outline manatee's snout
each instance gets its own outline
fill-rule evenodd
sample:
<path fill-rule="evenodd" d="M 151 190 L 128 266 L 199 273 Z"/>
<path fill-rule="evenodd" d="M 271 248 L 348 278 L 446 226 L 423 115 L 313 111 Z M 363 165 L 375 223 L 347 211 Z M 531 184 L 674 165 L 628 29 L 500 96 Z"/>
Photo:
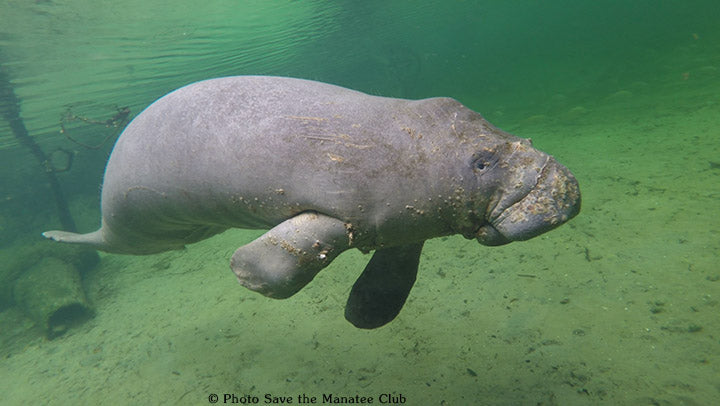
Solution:
<path fill-rule="evenodd" d="M 581 197 L 577 180 L 567 168 L 559 163 L 552 157 L 548 157 L 538 176 L 535 184 L 524 197 L 498 213 L 494 214 L 489 220 L 489 224 L 481 227 L 477 234 L 478 241 L 485 245 L 500 245 L 515 241 L 527 240 L 557 227 L 577 215 L 581 205 Z"/>

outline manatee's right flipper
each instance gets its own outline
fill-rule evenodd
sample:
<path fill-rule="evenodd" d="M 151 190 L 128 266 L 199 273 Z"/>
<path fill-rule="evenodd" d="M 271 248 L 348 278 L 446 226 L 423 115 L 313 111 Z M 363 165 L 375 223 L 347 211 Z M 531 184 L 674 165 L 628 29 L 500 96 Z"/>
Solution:
<path fill-rule="evenodd" d="M 371 329 L 381 327 L 394 319 L 399 313 L 405 302 L 416 279 L 417 272 L 423 243 L 420 243 L 376 250 L 363 272 L 353 286 L 345 308 L 345 318 L 358 328 Z"/>
<path fill-rule="evenodd" d="M 292 296 L 313 279 L 316 274 L 342 252 L 349 248 L 349 236 L 344 222 L 335 218 L 313 212 L 304 212 L 279 224 L 257 239 L 246 245 L 239 248 L 232 256 L 231 267 L 242 285 L 271 298 L 286 298 Z"/>

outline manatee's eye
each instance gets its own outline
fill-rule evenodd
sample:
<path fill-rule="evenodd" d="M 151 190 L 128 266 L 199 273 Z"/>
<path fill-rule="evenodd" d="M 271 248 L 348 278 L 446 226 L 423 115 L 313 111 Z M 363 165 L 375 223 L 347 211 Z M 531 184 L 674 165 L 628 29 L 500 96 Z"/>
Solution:
<path fill-rule="evenodd" d="M 498 159 L 496 155 L 493 151 L 483 150 L 474 154 L 472 158 L 472 165 L 474 170 L 478 172 L 483 172 L 492 167 L 497 163 Z"/>

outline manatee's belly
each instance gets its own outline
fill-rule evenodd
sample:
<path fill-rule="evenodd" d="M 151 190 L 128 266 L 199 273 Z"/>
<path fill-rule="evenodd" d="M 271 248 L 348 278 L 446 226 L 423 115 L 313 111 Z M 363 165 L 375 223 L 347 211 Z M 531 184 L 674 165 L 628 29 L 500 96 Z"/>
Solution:
<path fill-rule="evenodd" d="M 428 199 L 418 202 L 411 192 L 403 189 L 409 187 L 407 179 L 381 190 L 391 189 L 394 195 L 378 195 L 361 179 L 341 187 L 336 183 L 331 188 L 318 182 L 308 181 L 294 181 L 286 176 L 269 176 L 261 182 L 248 181 L 240 175 L 231 181 L 213 176 L 198 181 L 196 176 L 180 176 L 181 171 L 170 177 L 150 176 L 146 174 L 133 180 L 140 172 L 133 172 L 133 176 L 110 177 L 106 182 L 102 198 L 103 216 L 110 229 L 129 240 L 142 239 L 177 247 L 201 240 L 230 228 L 269 229 L 300 213 L 311 211 L 339 219 L 354 229 L 359 239 L 361 235 L 365 245 L 376 244 L 376 234 L 384 234 L 392 240 L 392 233 L 383 232 L 383 228 L 399 228 L 402 233 L 412 234 L 418 218 L 412 218 L 413 213 L 423 210 L 422 204 L 433 204 Z M 270 172 L 273 165 L 253 169 Z M 421 230 L 415 230 L 417 236 L 422 236 Z M 316 177 L 322 178 L 323 174 L 315 172 Z"/>
<path fill-rule="evenodd" d="M 159 177 L 158 173 L 134 171 L 126 176 L 106 176 L 102 199 L 102 209 L 105 222 L 117 233 L 164 240 L 169 244 L 186 244 L 200 240 L 229 228 L 268 229 L 302 212 L 313 211 L 331 216 L 364 229 L 373 229 L 378 210 L 388 210 L 385 204 L 375 204 L 372 192 L 362 188 L 362 181 L 337 189 L 330 189 L 318 182 L 307 180 L 294 180 L 289 176 L 271 176 L 273 165 L 269 164 L 248 169 L 256 173 L 261 172 L 269 173 L 264 178 L 244 177 L 241 173 L 231 179 L 208 173 L 202 177 L 189 166 L 181 170 L 176 165 L 176 172 Z M 322 178 L 322 174 L 314 172 L 316 176 Z"/>

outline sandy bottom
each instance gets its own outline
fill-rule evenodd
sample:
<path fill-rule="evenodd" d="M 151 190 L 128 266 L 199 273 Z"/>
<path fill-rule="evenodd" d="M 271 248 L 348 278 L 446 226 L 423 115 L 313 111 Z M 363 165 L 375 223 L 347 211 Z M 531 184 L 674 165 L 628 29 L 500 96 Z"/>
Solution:
<path fill-rule="evenodd" d="M 324 395 L 373 398 L 373 402 L 440 405 L 481 404 L 559 404 L 708 405 L 720 398 L 720 301 L 720 219 L 720 160 L 718 122 L 720 107 L 717 102 L 672 114 L 635 111 L 608 121 L 603 112 L 574 108 L 569 114 L 582 114 L 584 119 L 560 127 L 535 116 L 519 131 L 534 138 L 538 147 L 552 153 L 578 176 L 583 194 L 583 212 L 569 224 L 531 241 L 491 249 L 457 237 L 429 240 L 422 255 L 419 279 L 401 315 L 388 326 L 372 331 L 357 330 L 343 319 L 343 308 L 349 289 L 369 258 L 358 252 L 346 252 L 295 297 L 280 301 L 265 298 L 238 285 L 227 264 L 233 251 L 260 234 L 236 229 L 180 251 L 145 257 L 103 255 L 101 264 L 86 280 L 88 295 L 98 312 L 92 320 L 49 342 L 29 327 L 4 349 L 1 362 L 2 404 L 208 404 L 210 394 L 234 394 L 238 403 L 267 403 L 265 396 L 290 397 L 294 405 L 303 393 L 322 404 Z M 3 323 L 29 324 L 10 310 L 2 315 Z"/>

